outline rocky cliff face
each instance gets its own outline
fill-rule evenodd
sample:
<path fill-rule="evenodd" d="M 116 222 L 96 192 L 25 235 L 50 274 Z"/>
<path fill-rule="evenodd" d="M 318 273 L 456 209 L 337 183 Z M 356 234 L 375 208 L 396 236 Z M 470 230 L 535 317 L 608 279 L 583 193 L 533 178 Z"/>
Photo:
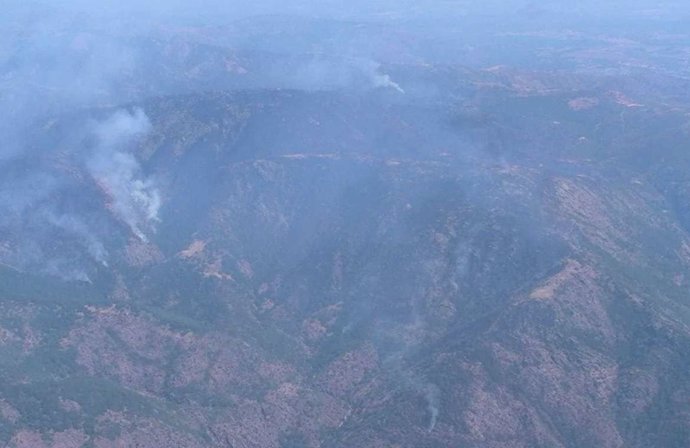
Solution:
<path fill-rule="evenodd" d="M 413 50 L 383 68 L 357 64 L 357 72 L 319 89 L 268 87 L 272 65 L 260 49 L 236 53 L 219 44 L 221 30 L 205 30 L 202 44 L 188 36 L 145 44 L 161 84 L 145 86 L 136 70 L 126 84 L 137 100 L 58 111 L 36 123 L 27 153 L 3 163 L 0 227 L 0 437 L 10 447 L 592 447 L 683 447 L 690 443 L 690 313 L 687 289 L 690 267 L 686 93 L 683 81 L 654 66 L 637 75 L 600 73 L 601 55 L 636 53 L 638 43 L 600 37 L 584 51 L 581 35 L 571 34 L 573 48 L 560 57 L 585 68 L 565 70 L 444 64 L 411 62 Z M 561 36 L 539 36 L 547 47 L 559 48 Z M 288 55 L 285 60 L 299 68 L 305 56 Z M 551 52 L 538 61 L 554 61 Z"/>

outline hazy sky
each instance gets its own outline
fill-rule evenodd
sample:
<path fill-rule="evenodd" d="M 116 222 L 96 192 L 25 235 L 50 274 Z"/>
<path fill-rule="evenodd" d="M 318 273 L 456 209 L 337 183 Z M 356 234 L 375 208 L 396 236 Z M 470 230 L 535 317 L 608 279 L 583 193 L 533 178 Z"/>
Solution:
<path fill-rule="evenodd" d="M 588 0 L 569 1 L 561 0 L 540 1 L 528 0 L 353 0 L 345 2 L 338 0 L 294 0 L 290 1 L 270 0 L 243 1 L 213 0 L 102 0 L 98 1 L 80 0 L 66 0 L 58 2 L 46 0 L 7 0 L 3 3 L 4 15 L 11 10 L 54 11 L 85 11 L 93 14 L 120 15 L 152 14 L 159 17 L 168 16 L 181 16 L 189 18 L 200 18 L 238 17 L 260 14 L 290 14 L 341 17 L 373 18 L 378 17 L 402 17 L 410 19 L 428 16 L 441 17 L 481 14 L 518 15 L 525 14 L 526 19 L 545 14 L 564 19 L 576 14 L 609 16 L 613 18 L 640 15 L 670 17 L 686 16 L 690 10 L 688 3 L 680 0 L 611 0 L 604 1 Z"/>

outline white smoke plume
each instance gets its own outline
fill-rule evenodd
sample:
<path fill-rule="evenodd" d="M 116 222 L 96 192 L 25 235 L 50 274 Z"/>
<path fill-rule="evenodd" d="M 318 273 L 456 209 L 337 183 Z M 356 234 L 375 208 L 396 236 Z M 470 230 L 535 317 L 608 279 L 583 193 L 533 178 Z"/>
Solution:
<path fill-rule="evenodd" d="M 98 141 L 93 153 L 87 162 L 87 168 L 94 179 L 108 195 L 111 201 L 111 209 L 115 216 L 128 225 L 132 232 L 143 241 L 147 241 L 146 229 L 153 230 L 155 223 L 159 221 L 158 215 L 161 204 L 160 193 L 153 178 L 145 176 L 138 161 L 130 151 L 136 140 L 146 135 L 151 130 L 151 123 L 143 110 L 137 109 L 130 113 L 124 110 L 116 112 L 110 117 L 96 126 L 95 134 Z"/>
<path fill-rule="evenodd" d="M 440 391 L 438 387 L 433 384 L 428 384 L 426 388 L 425 398 L 427 402 L 427 409 L 429 413 L 430 418 L 428 428 L 428 432 L 432 432 L 436 425 L 438 417 L 440 413 Z"/>
<path fill-rule="evenodd" d="M 405 365 L 403 361 L 405 354 L 405 349 L 391 355 L 384 360 L 384 364 L 396 380 L 400 382 L 400 386 L 409 391 L 414 393 L 417 397 L 423 396 L 426 403 L 426 410 L 428 417 L 428 422 L 426 426 L 427 432 L 431 433 L 436 427 L 441 411 L 441 389 L 435 384 L 429 381 L 426 375 L 419 372 L 415 372 Z"/>
<path fill-rule="evenodd" d="M 405 94 L 405 92 L 399 84 L 392 80 L 391 76 L 385 73 L 382 73 L 380 65 L 375 63 L 370 63 L 374 65 L 372 65 L 368 72 L 372 85 L 376 88 L 388 88 L 393 89 L 397 91 L 402 94 Z"/>
<path fill-rule="evenodd" d="M 388 74 L 377 74 L 374 78 L 374 85 L 378 87 L 385 88 L 391 88 L 397 91 L 402 94 L 405 94 L 405 92 L 398 83 L 394 82 Z"/>
<path fill-rule="evenodd" d="M 381 64 L 371 59 L 358 57 L 347 58 L 317 57 L 304 66 L 298 68 L 295 73 L 286 74 L 282 67 L 276 70 L 276 75 L 287 87 L 311 90 L 349 89 L 392 89 L 404 95 L 404 89 L 387 74 L 382 71 Z"/>
<path fill-rule="evenodd" d="M 45 265 L 40 271 L 41 272 L 61 279 L 65 281 L 72 281 L 88 283 L 92 283 L 92 281 L 88 274 L 82 269 L 74 264 L 73 260 L 70 260 L 62 258 L 53 258 L 46 260 Z"/>

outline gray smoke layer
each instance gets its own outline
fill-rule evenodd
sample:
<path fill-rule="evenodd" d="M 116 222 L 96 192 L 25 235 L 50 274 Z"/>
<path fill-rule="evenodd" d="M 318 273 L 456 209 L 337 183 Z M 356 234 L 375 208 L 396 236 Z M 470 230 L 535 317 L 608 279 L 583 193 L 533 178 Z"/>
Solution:
<path fill-rule="evenodd" d="M 129 98 L 118 87 L 134 68 L 134 53 L 128 43 L 109 34 L 89 31 L 90 21 L 80 20 L 46 4 L 40 8 L 28 1 L 5 3 L 0 25 L 4 37 L 0 46 L 0 131 L 3 137 L 0 143 L 0 247 L 0 262 L 21 270 L 44 273 L 68 280 L 89 281 L 89 260 L 106 267 L 109 256 L 102 239 L 103 230 L 96 223 L 95 210 L 85 206 L 84 197 L 72 195 L 79 177 L 63 168 L 68 160 L 76 162 L 81 148 L 77 142 L 80 130 L 74 128 L 72 134 L 55 134 L 48 143 L 37 144 L 36 140 L 49 131 L 60 115 L 80 109 L 111 104 L 114 98 L 121 100 Z M 68 150 L 62 143 L 62 137 L 73 139 Z M 100 25 L 94 24 L 93 30 L 102 29 Z"/>
<path fill-rule="evenodd" d="M 104 242 L 104 231 L 99 227 L 98 211 L 86 206 L 80 195 L 75 195 L 76 184 L 59 169 L 59 163 L 39 164 L 34 171 L 28 174 L 15 170 L 0 182 L 0 230 L 11 238 L 6 240 L 0 235 L 0 262 L 21 270 L 45 273 L 66 280 L 89 281 L 89 260 L 105 267 L 109 266 L 109 253 Z M 151 127 L 149 119 L 141 109 L 130 112 L 121 109 L 101 122 L 83 125 L 96 140 L 94 148 L 74 152 L 74 161 L 81 161 L 87 172 L 108 198 L 108 207 L 113 216 L 127 225 L 133 234 L 147 242 L 147 233 L 155 230 L 161 203 L 159 190 L 153 177 L 145 175 L 132 150 L 137 141 L 148 133 Z M 57 246 L 56 242 L 68 242 L 68 245 Z"/>
<path fill-rule="evenodd" d="M 143 174 L 140 164 L 131 152 L 133 144 L 150 132 L 151 124 L 143 110 L 137 109 L 132 112 L 121 110 L 116 112 L 106 120 L 98 124 L 94 131 L 98 141 L 97 145 L 87 162 L 87 168 L 94 179 L 105 192 L 111 200 L 111 210 L 118 219 L 122 220 L 139 239 L 147 241 L 146 230 L 155 231 L 155 225 L 159 220 L 159 211 L 161 203 L 159 190 L 154 179 Z"/>
<path fill-rule="evenodd" d="M 135 60 L 133 49 L 116 39 L 72 28 L 62 20 L 46 18 L 37 23 L 31 20 L 16 20 L 22 32 L 0 28 L 7 38 L 0 50 L 0 113 L 3 118 L 0 123 L 3 139 L 0 145 L 0 165 L 9 159 L 19 157 L 27 151 L 30 139 L 36 125 L 44 125 L 46 120 L 62 111 L 99 104 L 107 104 L 115 98 L 123 100 L 124 94 L 116 86 L 134 70 Z"/>
<path fill-rule="evenodd" d="M 0 184 L 0 209 L 4 212 L 0 217 L 0 263 L 22 270 L 44 273 L 67 280 L 89 281 L 84 262 L 89 259 L 107 267 L 109 254 L 88 219 L 77 214 L 61 209 L 56 199 L 65 191 L 65 183 L 49 172 L 37 172 L 25 177 L 4 179 Z M 56 244 L 64 235 L 71 242 L 72 250 L 59 254 L 54 251 Z M 84 256 L 77 255 L 79 247 Z M 5 239 L 4 234 L 14 238 Z"/>

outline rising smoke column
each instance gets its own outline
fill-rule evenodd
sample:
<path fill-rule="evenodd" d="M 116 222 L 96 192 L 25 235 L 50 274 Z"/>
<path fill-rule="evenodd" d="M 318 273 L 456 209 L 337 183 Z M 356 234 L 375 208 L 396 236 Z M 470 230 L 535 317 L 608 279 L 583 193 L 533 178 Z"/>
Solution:
<path fill-rule="evenodd" d="M 84 247 L 91 258 L 107 268 L 108 265 L 108 252 L 93 230 L 78 216 L 69 214 L 58 214 L 48 209 L 43 211 L 46 221 L 52 225 L 76 237 L 82 246 Z"/>
<path fill-rule="evenodd" d="M 367 75 L 373 87 L 377 88 L 392 89 L 397 91 L 398 93 L 405 94 L 404 90 L 398 83 L 394 81 L 389 74 L 382 72 L 381 65 L 372 61 L 363 62 L 363 70 Z"/>
<path fill-rule="evenodd" d="M 427 402 L 427 409 L 429 413 L 429 419 L 428 432 L 432 432 L 435 428 L 440 411 L 440 389 L 435 385 L 430 383 L 426 387 L 425 398 Z"/>
<path fill-rule="evenodd" d="M 287 87 L 307 90 L 360 89 L 368 90 L 373 89 L 391 89 L 405 95 L 404 89 L 388 74 L 383 71 L 381 64 L 369 58 L 353 57 L 336 58 L 319 56 L 300 67 L 293 73 L 286 73 L 282 67 L 276 70 L 277 75 L 280 79 L 280 83 L 284 83 Z"/>
<path fill-rule="evenodd" d="M 96 182 L 106 191 L 111 201 L 111 209 L 117 218 L 127 224 L 132 232 L 143 241 L 149 240 L 144 233 L 145 229 L 153 230 L 153 225 L 159 221 L 158 213 L 161 205 L 160 193 L 153 178 L 145 176 L 138 161 L 131 152 L 136 141 L 149 133 L 151 129 L 151 123 L 142 109 L 136 109 L 132 112 L 121 110 L 116 112 L 107 119 L 97 124 L 94 130 L 97 143 L 86 164 L 89 172 Z"/>

